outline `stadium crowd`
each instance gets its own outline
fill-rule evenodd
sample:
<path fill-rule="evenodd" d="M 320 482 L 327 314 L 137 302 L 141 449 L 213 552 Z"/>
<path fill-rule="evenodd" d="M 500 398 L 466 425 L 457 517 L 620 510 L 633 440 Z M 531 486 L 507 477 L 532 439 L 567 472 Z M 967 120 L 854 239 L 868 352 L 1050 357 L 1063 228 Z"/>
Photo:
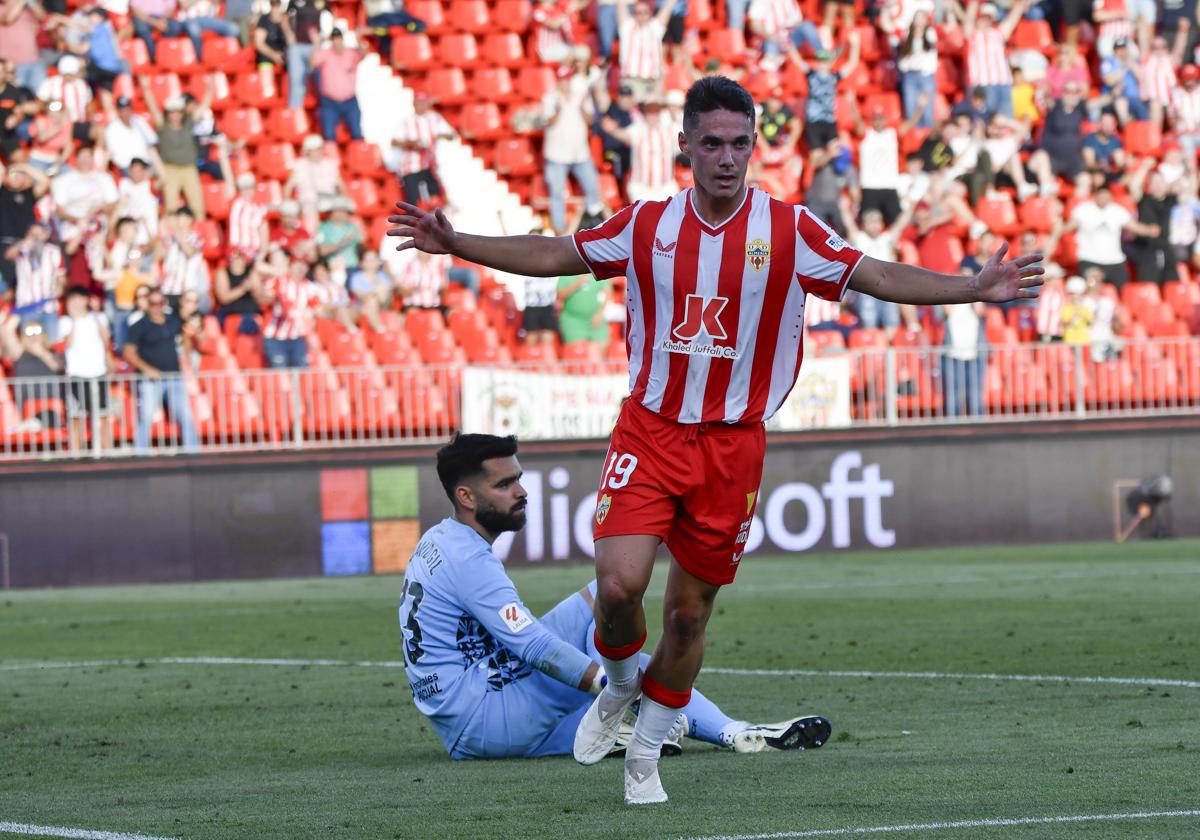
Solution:
<path fill-rule="evenodd" d="M 343 332 L 383 334 L 401 327 L 388 313 L 472 299 L 495 283 L 444 258 L 396 254 L 380 242 L 379 218 L 397 196 L 426 206 L 443 202 L 432 148 L 440 139 L 462 137 L 546 217 L 547 233 L 594 224 L 628 201 L 668 197 L 690 181 L 675 142 L 686 86 L 706 73 L 740 79 L 761 105 L 751 181 L 778 198 L 804 202 L 865 253 L 953 273 L 971 271 L 1005 239 L 1015 254 L 1045 250 L 1051 282 L 1037 307 L 1006 313 L 972 305 L 927 312 L 859 297 L 838 303 L 809 300 L 807 324 L 821 346 L 855 346 L 856 336 L 949 345 L 955 358 L 970 362 L 989 341 L 1040 338 L 1119 352 L 1122 336 L 1183 336 L 1199 332 L 1200 299 L 1188 275 L 1200 266 L 1198 9 L 1195 0 L 1014 0 L 1008 4 L 957 0 L 725 0 L 666 0 L 657 8 L 644 0 L 466 0 L 458 6 L 480 9 L 473 25 L 441 1 L 229 0 L 1 0 L 0 10 L 0 299 L 5 371 L 15 377 L 64 371 L 74 378 L 172 369 L 155 341 L 194 354 L 225 352 L 238 335 L 253 349 L 236 357 L 238 366 L 306 367 L 322 322 Z M 528 281 L 523 341 L 543 358 L 580 339 L 603 343 L 619 334 L 622 289 L 565 278 Z M 355 75 L 364 52 L 378 49 L 416 92 L 414 111 L 390 142 L 397 161 L 384 171 L 380 150 L 362 141 Z M 450 94 L 441 87 L 460 53 L 472 85 Z M 514 150 L 541 149 L 535 172 L 523 172 L 504 157 Z M 377 177 L 374 206 L 353 188 L 365 171 Z M 540 81 L 516 94 L 492 95 L 515 75 Z M 504 116 L 490 136 L 471 122 L 482 110 Z M 437 57 L 423 66 L 412 57 L 437 42 Z"/>

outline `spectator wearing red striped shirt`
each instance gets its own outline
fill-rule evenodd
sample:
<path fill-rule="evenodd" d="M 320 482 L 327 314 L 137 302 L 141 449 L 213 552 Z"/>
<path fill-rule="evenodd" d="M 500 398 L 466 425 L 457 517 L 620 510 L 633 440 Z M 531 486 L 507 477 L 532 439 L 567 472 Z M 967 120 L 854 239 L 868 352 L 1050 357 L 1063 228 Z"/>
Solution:
<path fill-rule="evenodd" d="M 315 315 L 315 311 L 321 304 L 320 294 L 308 277 L 308 265 L 301 260 L 290 260 L 279 245 L 271 245 L 255 266 L 255 272 L 262 278 L 259 302 L 267 316 L 263 331 L 265 353 L 269 368 L 303 368 L 308 366 L 307 340 Z"/>
<path fill-rule="evenodd" d="M 1034 298 L 1041 279 L 1037 253 L 1005 262 L 1003 245 L 974 278 L 866 258 L 803 207 L 788 205 L 747 187 L 745 178 L 756 140 L 754 103 L 745 89 L 728 78 L 709 77 L 696 82 L 687 94 L 679 149 L 691 159 L 695 186 L 663 201 L 639 201 L 597 227 L 566 237 L 484 237 L 457 233 L 443 215 L 400 202 L 389 235 L 407 238 L 397 247 L 451 255 L 523 276 L 627 276 L 631 397 L 624 403 L 605 462 L 595 523 L 597 646 L 609 680 L 576 732 L 575 755 L 582 764 L 596 763 L 611 750 L 623 712 L 640 697 L 640 712 L 625 758 L 625 799 L 630 804 L 666 802 L 658 771 L 660 749 L 701 667 L 705 627 L 720 588 L 734 579 L 756 502 L 764 455 L 763 425 L 790 391 L 799 369 L 806 294 L 839 301 L 847 288 L 897 303 L 948 304 Z M 673 553 L 663 608 L 670 620 L 643 676 L 638 655 L 647 637 L 642 601 L 660 544 L 666 543 Z"/>
<path fill-rule="evenodd" d="M 396 279 L 396 287 L 402 298 L 403 309 L 438 309 L 441 305 L 441 294 L 448 282 L 448 270 L 451 262 L 449 256 L 417 252 L 403 266 Z"/>
<path fill-rule="evenodd" d="M 436 176 L 435 144 L 440 139 L 454 139 L 458 135 L 442 115 L 432 109 L 435 99 L 426 91 L 417 91 L 414 95 L 413 103 L 414 113 L 402 118 L 397 129 L 397 136 L 391 140 L 391 147 L 399 150 L 395 170 L 400 179 L 405 200 L 411 203 L 426 203 L 442 195 L 442 188 Z"/>
<path fill-rule="evenodd" d="M 15 311 L 21 315 L 22 324 L 33 320 L 43 322 L 48 336 L 54 340 L 60 301 L 66 285 L 66 269 L 61 248 L 49 241 L 49 233 L 45 224 L 34 221 L 23 238 L 9 247 L 3 255 L 15 266 Z"/>
<path fill-rule="evenodd" d="M 534 26 L 534 41 L 539 59 L 545 64 L 558 64 L 567 60 L 571 48 L 575 42 L 575 37 L 572 18 L 583 7 L 574 0 L 538 0 L 532 11 L 531 15 Z"/>
<path fill-rule="evenodd" d="M 73 126 L 73 138 L 80 141 L 88 141 L 91 131 L 89 112 L 93 97 L 88 83 L 82 78 L 83 62 L 78 56 L 66 55 L 59 59 L 57 66 L 58 75 L 46 79 L 37 89 L 37 97 L 45 103 L 61 102 L 68 118 Z"/>
<path fill-rule="evenodd" d="M 678 147 L 679 128 L 673 121 L 661 98 L 656 93 L 643 103 L 641 113 L 636 114 L 628 128 L 621 128 L 611 117 L 602 123 L 607 133 L 630 147 L 632 167 L 626 189 L 631 201 L 664 199 L 678 191 L 674 173 L 675 158 Z"/>
<path fill-rule="evenodd" d="M 1197 170 L 1197 152 L 1200 148 L 1200 67 L 1194 64 L 1188 64 L 1180 69 L 1179 77 L 1181 84 L 1173 91 L 1170 112 L 1173 127 L 1178 142 L 1184 151 L 1184 159 L 1189 171 L 1194 175 Z"/>
<path fill-rule="evenodd" d="M 1176 66 L 1182 63 L 1181 51 L 1177 49 L 1175 55 L 1171 52 L 1166 37 L 1159 35 L 1153 39 L 1150 51 L 1142 58 L 1140 66 L 1140 90 L 1142 99 L 1146 106 L 1149 120 L 1160 126 L 1164 125 L 1164 117 L 1172 99 L 1172 93 L 1177 86 Z"/>
<path fill-rule="evenodd" d="M 257 203 L 255 199 L 256 178 L 249 172 L 243 172 L 236 179 L 237 194 L 230 206 L 227 228 L 227 241 L 230 247 L 243 249 L 257 255 L 270 238 L 267 218 L 268 208 Z"/>
<path fill-rule="evenodd" d="M 666 34 L 667 21 L 671 17 L 673 2 L 666 0 L 656 13 L 648 0 L 636 0 L 631 13 L 628 0 L 618 0 L 617 7 L 618 32 L 620 47 L 620 71 L 622 83 L 632 88 L 635 101 L 640 103 L 661 92 L 662 80 L 664 73 L 663 40 Z"/>
<path fill-rule="evenodd" d="M 997 22 L 998 10 L 991 2 L 981 4 L 976 0 L 970 0 L 963 24 L 963 34 L 966 39 L 966 67 L 970 85 L 983 88 L 988 112 L 1013 117 L 1012 86 L 1013 82 L 1006 46 L 1029 4 L 1029 0 L 1015 0 L 1003 20 Z"/>

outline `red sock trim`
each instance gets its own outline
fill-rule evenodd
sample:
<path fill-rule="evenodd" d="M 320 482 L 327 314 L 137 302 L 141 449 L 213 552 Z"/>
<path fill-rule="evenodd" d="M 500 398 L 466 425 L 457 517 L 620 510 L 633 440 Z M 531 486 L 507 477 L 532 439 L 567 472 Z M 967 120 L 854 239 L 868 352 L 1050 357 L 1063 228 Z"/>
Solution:
<path fill-rule="evenodd" d="M 692 692 L 691 688 L 681 691 L 669 689 L 658 683 L 648 675 L 643 675 L 642 692 L 644 696 L 662 705 L 673 708 L 682 708 L 690 702 Z"/>
<path fill-rule="evenodd" d="M 637 641 L 627 645 L 616 647 L 611 647 L 604 644 L 598 635 L 598 631 L 594 631 L 594 641 L 598 652 L 605 658 L 612 660 L 621 660 L 626 659 L 638 653 L 644 645 L 647 637 L 645 631 Z"/>

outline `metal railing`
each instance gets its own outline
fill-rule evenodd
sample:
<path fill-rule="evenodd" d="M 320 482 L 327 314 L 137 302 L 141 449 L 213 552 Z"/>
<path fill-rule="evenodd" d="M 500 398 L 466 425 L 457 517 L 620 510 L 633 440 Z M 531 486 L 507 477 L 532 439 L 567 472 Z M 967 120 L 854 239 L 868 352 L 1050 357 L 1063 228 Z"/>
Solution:
<path fill-rule="evenodd" d="M 622 367 L 600 362 L 544 362 L 471 369 L 469 378 L 459 366 L 205 371 L 154 379 L 118 374 L 101 379 L 0 378 L 0 460 L 127 457 L 200 452 L 278 451 L 441 442 L 468 417 L 523 411 L 543 420 L 544 438 L 603 437 L 616 407 L 612 381 Z M 852 427 L 1183 414 L 1200 413 L 1200 338 L 1135 341 L 1102 348 L 1056 344 L 1000 345 L 961 355 L 947 347 L 863 348 L 839 352 L 849 372 L 814 389 L 806 386 L 804 371 L 792 398 L 812 404 L 840 402 L 843 411 L 821 414 L 823 424 Z M 512 380 L 514 373 L 525 374 L 524 385 L 506 392 L 488 383 Z M 489 430 L 521 432 L 500 419 Z M 788 428 L 773 420 L 770 429 Z M 572 422 L 585 413 L 588 422 Z"/>

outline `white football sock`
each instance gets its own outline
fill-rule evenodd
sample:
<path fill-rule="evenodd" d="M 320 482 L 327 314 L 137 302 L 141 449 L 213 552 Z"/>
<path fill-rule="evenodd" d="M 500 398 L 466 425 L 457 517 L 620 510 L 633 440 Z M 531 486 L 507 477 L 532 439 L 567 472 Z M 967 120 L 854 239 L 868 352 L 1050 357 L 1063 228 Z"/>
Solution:
<path fill-rule="evenodd" d="M 720 731 L 718 736 L 722 744 L 726 746 L 732 746 L 734 737 L 752 725 L 745 721 L 732 721 L 724 726 Z"/>
<path fill-rule="evenodd" d="M 601 661 L 608 680 L 608 687 L 614 695 L 623 697 L 627 696 L 634 691 L 640 663 L 640 654 L 634 654 L 623 659 L 616 660 L 601 656 Z"/>
<path fill-rule="evenodd" d="M 669 707 L 643 696 L 641 700 L 633 736 L 627 747 L 627 757 L 658 760 L 663 743 L 674 724 L 680 712 L 679 708 Z"/>

